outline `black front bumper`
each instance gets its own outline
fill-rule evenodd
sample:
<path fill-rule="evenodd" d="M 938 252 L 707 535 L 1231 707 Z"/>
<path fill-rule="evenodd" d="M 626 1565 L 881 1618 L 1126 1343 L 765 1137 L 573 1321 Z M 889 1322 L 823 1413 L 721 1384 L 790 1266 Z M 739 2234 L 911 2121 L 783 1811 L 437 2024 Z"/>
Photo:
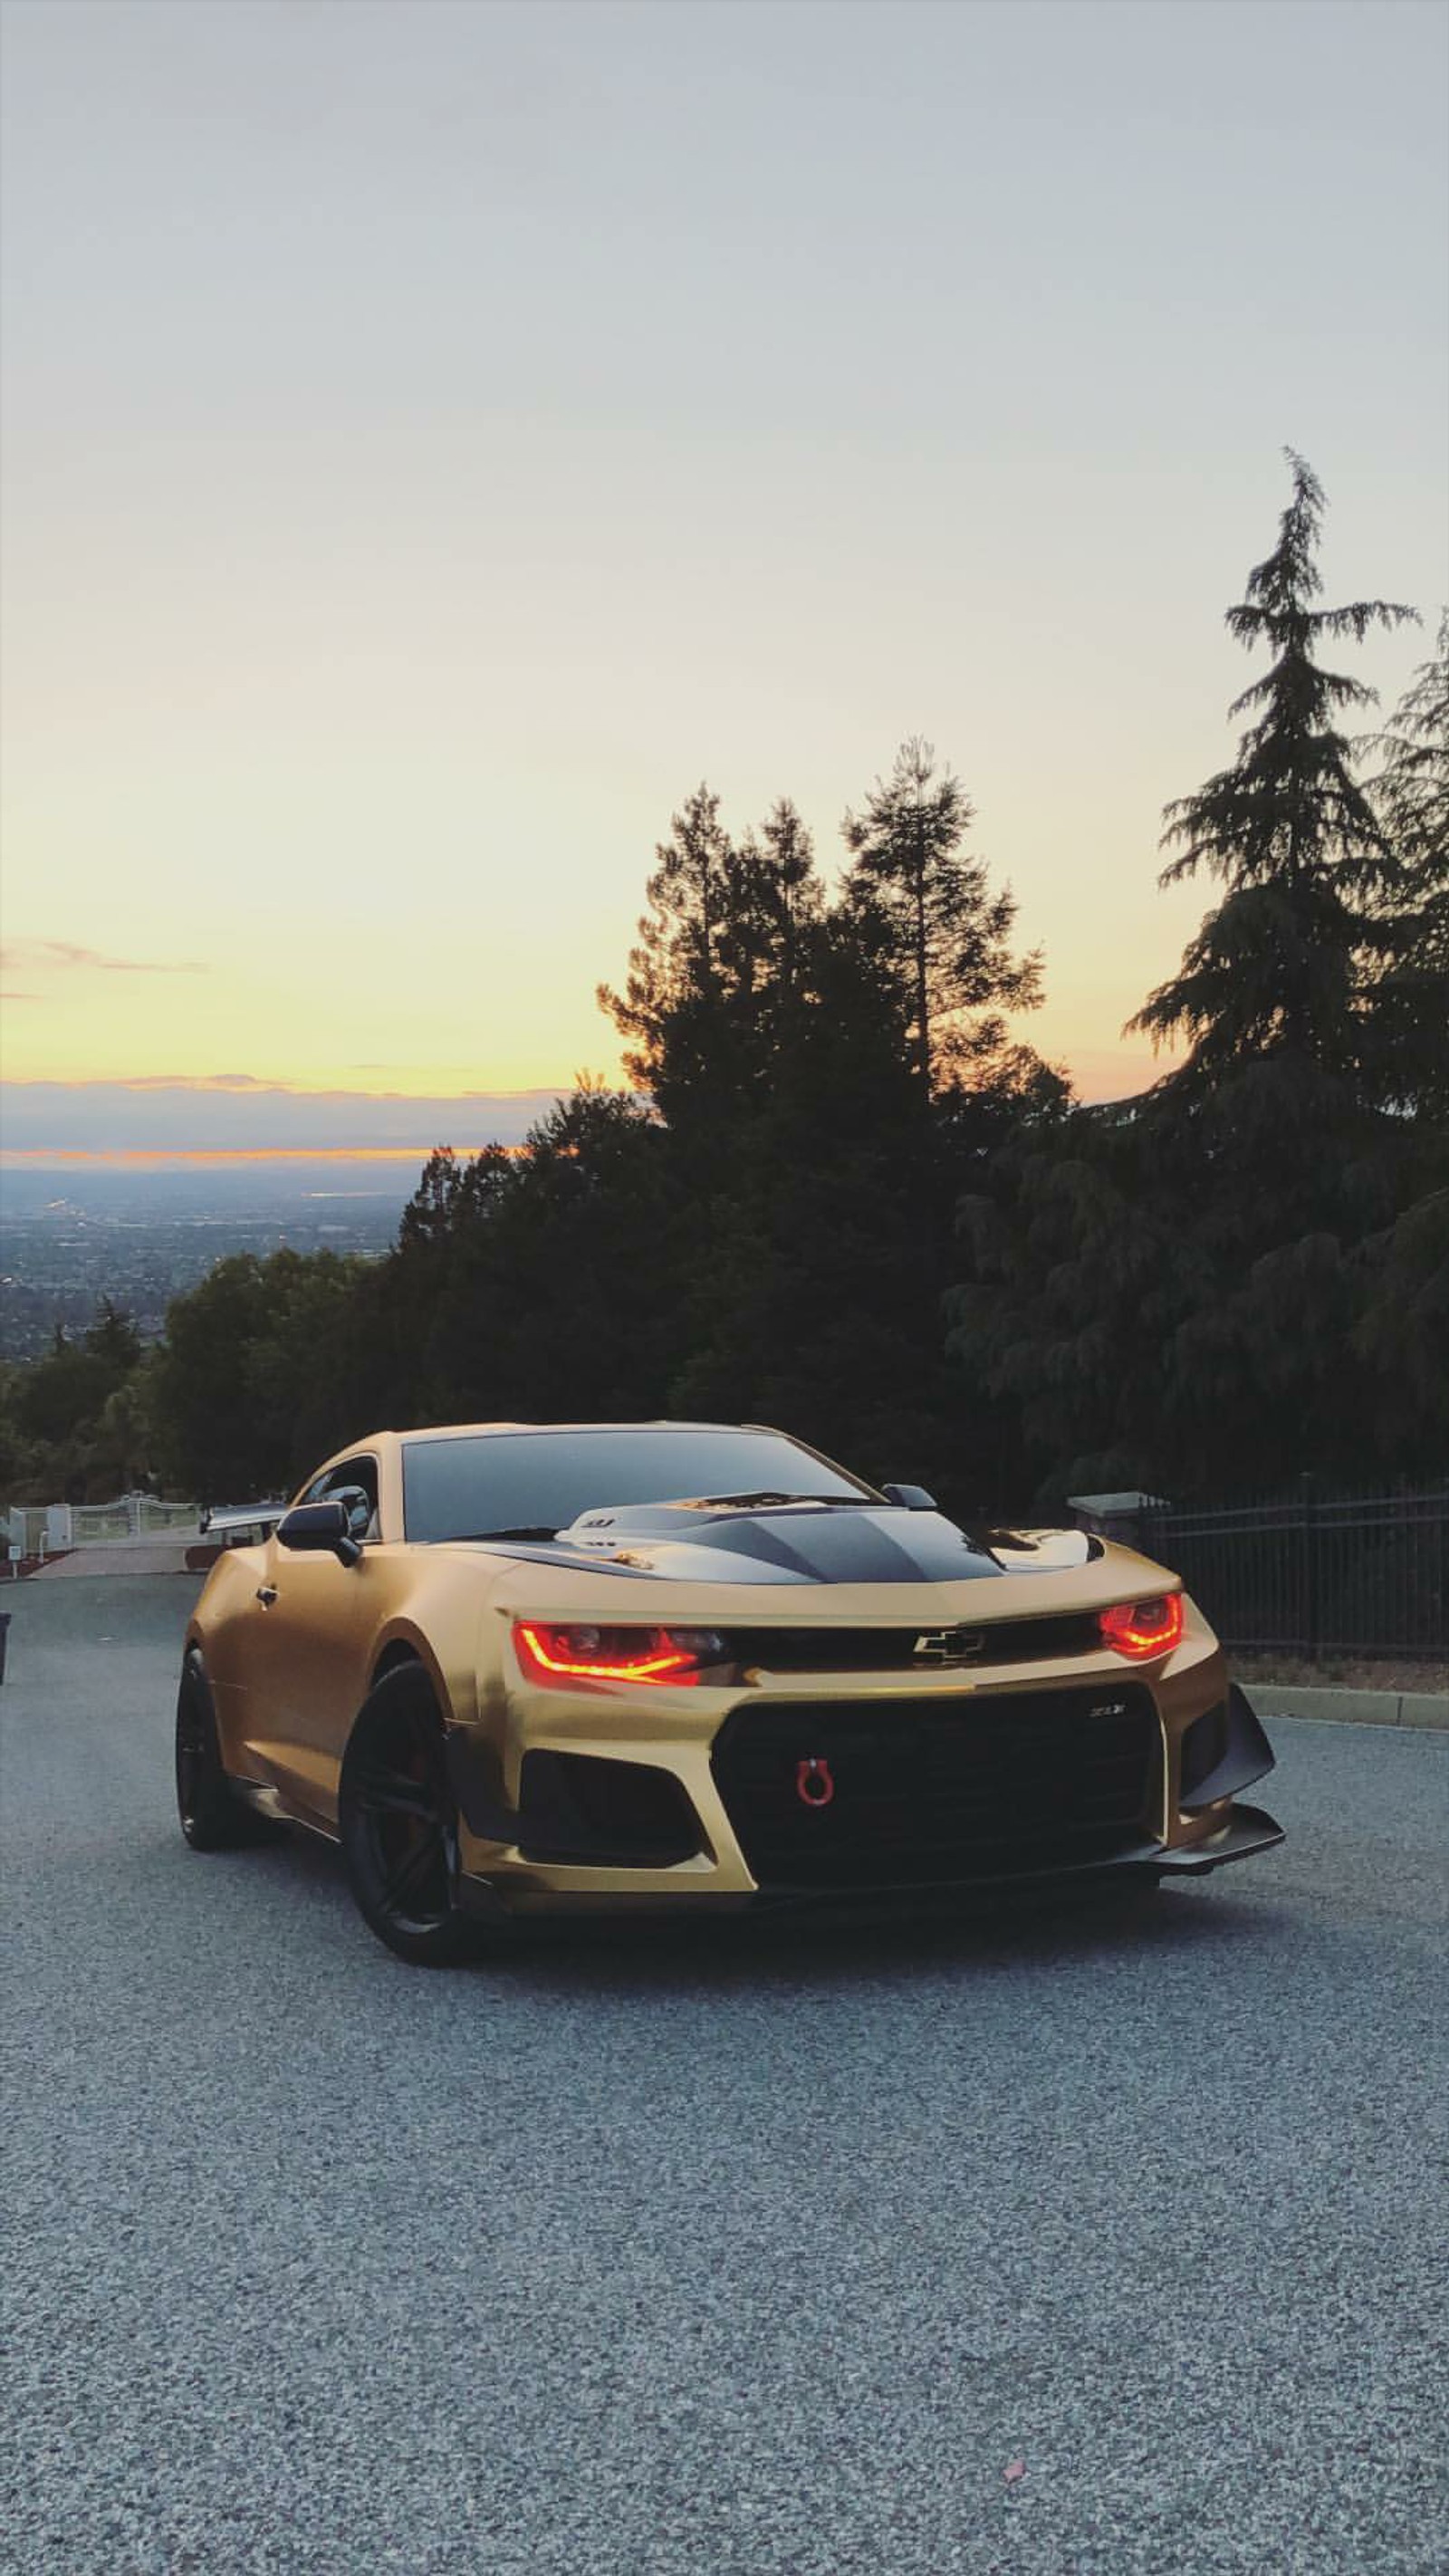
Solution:
<path fill-rule="evenodd" d="M 616 1890 L 573 1891 L 556 1899 L 534 1892 L 529 1912 L 590 1913 L 705 1919 L 799 1912 L 841 1921 L 946 1914 L 970 1915 L 987 1906 L 1090 1887 L 1149 1886 L 1161 1880 L 1199 1876 L 1274 1847 L 1285 1839 L 1283 1828 L 1263 1810 L 1235 1803 L 1221 1827 L 1202 1844 L 1172 1851 L 1150 1839 L 1103 1857 L 1067 1866 L 1055 1859 L 1041 1866 L 1020 1865 L 996 1874 L 938 1880 L 871 1881 L 856 1888 L 774 1885 L 749 1893 L 721 1893 L 698 1881 L 687 1891 L 640 1894 L 623 1884 Z M 470 1913 L 505 1922 L 513 1912 L 505 1893 L 483 1879 L 465 1878 L 459 1886 L 459 1904 Z"/>
<path fill-rule="evenodd" d="M 652 1889 L 640 1898 L 646 1910 L 911 1900 L 997 1895 L 1062 1882 L 1197 1876 L 1275 1846 L 1284 1834 L 1273 1818 L 1237 1797 L 1275 1765 L 1271 1748 L 1245 1696 L 1235 1687 L 1188 1730 L 1170 1778 L 1186 1817 L 1217 1808 L 1209 1834 L 1172 1849 L 1145 1830 L 1147 1817 L 1161 1811 L 1163 1746 L 1155 1702 L 1141 1683 L 1096 1684 L 948 1700 L 749 1701 L 730 1714 L 713 1743 L 710 1770 L 753 1887 L 720 1889 L 704 1874 L 675 1890 Z M 514 1845 L 524 1862 L 620 1873 L 666 1870 L 709 1851 L 699 1815 L 669 1768 L 582 1753 L 528 1750 L 518 1809 L 504 1806 L 495 1777 L 480 1776 L 478 1739 L 459 1730 L 448 1741 L 460 1811 L 479 1838 Z M 635 1894 L 625 1884 L 567 1891 L 568 1901 L 628 1910 Z M 534 1884 L 528 1894 L 547 1905 L 552 1893 Z"/>
<path fill-rule="evenodd" d="M 1203 1876 L 1217 1868 L 1270 1849 L 1285 1841 L 1284 1829 L 1265 1811 L 1243 1804 L 1233 1804 L 1222 1826 L 1201 1844 L 1172 1850 L 1150 1838 L 1089 1858 L 1065 1862 L 1055 1854 L 1036 1863 L 1028 1856 L 1001 1870 L 981 1869 L 947 1878 L 874 1879 L 857 1887 L 775 1884 L 762 1888 L 753 1901 L 756 1906 L 879 1903 L 887 1905 L 939 1900 L 968 1903 L 977 1896 L 988 1897 L 1114 1880 L 1142 1883 L 1171 1878 Z"/>

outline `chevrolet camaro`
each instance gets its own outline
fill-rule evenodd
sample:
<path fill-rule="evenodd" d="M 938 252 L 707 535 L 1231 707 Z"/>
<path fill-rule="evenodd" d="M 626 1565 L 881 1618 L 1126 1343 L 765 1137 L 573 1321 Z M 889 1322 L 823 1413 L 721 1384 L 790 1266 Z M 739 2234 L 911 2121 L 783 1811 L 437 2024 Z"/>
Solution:
<path fill-rule="evenodd" d="M 794 1439 L 768 1428 L 662 1422 L 624 1425 L 472 1425 L 373 1435 L 321 1467 L 261 1542 L 224 1548 L 189 1621 L 176 1713 L 176 1785 L 182 1832 L 197 1851 L 238 1844 L 287 1819 L 340 1843 L 352 1892 L 371 1930 L 404 1959 L 437 1964 L 462 1957 L 508 1919 L 573 1910 L 727 1910 L 809 1899 L 854 1902 L 1094 1875 L 1148 1881 L 1215 1869 L 1280 1841 L 1273 1819 L 1239 1799 L 1275 1757 L 1212 1632 L 1176 1577 L 1122 1546 L 1079 1531 L 956 1526 L 915 1486 L 871 1487 Z"/>

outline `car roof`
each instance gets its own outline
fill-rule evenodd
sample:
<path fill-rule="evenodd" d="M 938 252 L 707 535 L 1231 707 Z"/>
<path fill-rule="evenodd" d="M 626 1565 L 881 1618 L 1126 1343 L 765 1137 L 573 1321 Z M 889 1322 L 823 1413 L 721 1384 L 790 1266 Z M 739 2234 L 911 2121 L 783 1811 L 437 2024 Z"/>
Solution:
<path fill-rule="evenodd" d="M 510 1435 L 519 1432 L 568 1435 L 593 1432 L 652 1431 L 696 1432 L 718 1430 L 770 1431 L 772 1426 L 656 1418 L 651 1420 L 547 1422 L 527 1421 L 508 1421 L 429 1426 L 402 1433 L 373 1434 L 372 1438 L 397 1438 L 403 1446 L 426 1441 Z"/>

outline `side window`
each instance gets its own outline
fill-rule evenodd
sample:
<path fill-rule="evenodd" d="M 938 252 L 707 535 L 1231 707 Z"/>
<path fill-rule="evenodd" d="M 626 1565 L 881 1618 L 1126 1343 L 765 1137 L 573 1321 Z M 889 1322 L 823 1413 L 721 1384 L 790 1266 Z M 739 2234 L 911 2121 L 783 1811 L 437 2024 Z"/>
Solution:
<path fill-rule="evenodd" d="M 347 1506 L 351 1535 L 359 1541 L 377 1540 L 379 1536 L 378 1511 L 378 1474 L 375 1460 L 368 1456 L 345 1461 L 319 1475 L 306 1489 L 300 1500 L 309 1503 L 327 1500 L 340 1500 Z"/>

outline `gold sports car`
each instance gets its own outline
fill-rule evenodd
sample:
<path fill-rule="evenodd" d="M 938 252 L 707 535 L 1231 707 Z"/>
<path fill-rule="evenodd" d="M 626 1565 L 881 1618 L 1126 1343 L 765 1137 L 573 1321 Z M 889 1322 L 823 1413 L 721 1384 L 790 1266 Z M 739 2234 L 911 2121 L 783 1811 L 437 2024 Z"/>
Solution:
<path fill-rule="evenodd" d="M 1237 1798 L 1275 1759 L 1208 1626 L 1176 1578 L 1131 1551 L 1077 1531 L 960 1529 L 917 1487 L 872 1488 L 795 1440 L 768 1428 L 661 1422 L 624 1425 L 473 1425 L 371 1436 L 320 1469 L 262 1543 L 226 1548 L 213 1567 L 189 1625 L 176 1716 L 176 1781 L 182 1831 L 199 1851 L 239 1843 L 285 1818 L 340 1842 L 360 1912 L 390 1949 L 420 1964 L 461 1958 L 494 1926 L 541 1911 L 741 1908 L 808 1898 L 853 1901 L 1097 1873 L 1156 1878 L 1209 1870 L 1282 1840 L 1273 1819 Z"/>

